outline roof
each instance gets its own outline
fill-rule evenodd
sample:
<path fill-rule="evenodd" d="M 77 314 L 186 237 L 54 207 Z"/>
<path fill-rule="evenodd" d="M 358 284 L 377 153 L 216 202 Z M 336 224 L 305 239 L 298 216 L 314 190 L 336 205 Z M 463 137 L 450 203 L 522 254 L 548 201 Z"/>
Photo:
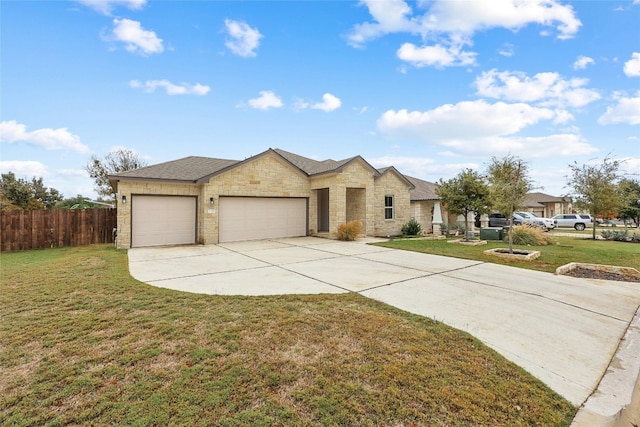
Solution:
<path fill-rule="evenodd" d="M 528 207 L 544 207 L 544 203 L 556 203 L 569 202 L 563 197 L 558 197 L 539 192 L 532 192 L 528 193 L 523 203 L 523 206 Z"/>
<path fill-rule="evenodd" d="M 406 176 L 406 178 L 410 181 L 414 188 L 410 189 L 410 200 L 413 201 L 439 200 L 439 197 L 436 192 L 438 185 L 434 183 L 427 181 L 422 180 L 414 177 Z"/>
<path fill-rule="evenodd" d="M 239 161 L 195 156 L 190 156 L 184 158 L 144 167 L 137 169 L 114 174 L 109 176 L 110 179 L 118 179 L 127 178 L 137 180 L 163 180 L 174 181 L 195 182 L 203 177 L 227 168 L 240 162 Z"/>

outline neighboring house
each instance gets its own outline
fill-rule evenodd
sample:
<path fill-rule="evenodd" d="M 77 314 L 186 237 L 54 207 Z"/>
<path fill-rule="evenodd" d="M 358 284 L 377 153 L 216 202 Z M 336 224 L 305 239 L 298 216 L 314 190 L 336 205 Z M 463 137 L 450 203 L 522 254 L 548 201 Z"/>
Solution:
<path fill-rule="evenodd" d="M 539 192 L 528 193 L 523 204 L 523 209 L 540 217 L 545 217 L 549 218 L 557 214 L 571 213 L 571 202 L 569 198 L 553 196 Z"/>
<path fill-rule="evenodd" d="M 241 161 L 199 157 L 189 157 L 108 176 L 117 193 L 118 211 L 118 233 L 117 246 L 121 248 L 198 243 L 209 244 L 236 241 L 310 235 L 334 237 L 338 225 L 356 219 L 363 223 L 366 236 L 390 236 L 400 234 L 401 227 L 414 216 L 416 209 L 429 211 L 435 193 L 424 196 L 422 200 L 411 201 L 412 193 L 428 187 L 430 183 L 405 176 L 393 167 L 376 170 L 360 156 L 338 161 L 331 160 L 317 161 L 278 149 L 270 149 Z M 431 217 L 427 220 L 422 226 L 430 225 Z"/>

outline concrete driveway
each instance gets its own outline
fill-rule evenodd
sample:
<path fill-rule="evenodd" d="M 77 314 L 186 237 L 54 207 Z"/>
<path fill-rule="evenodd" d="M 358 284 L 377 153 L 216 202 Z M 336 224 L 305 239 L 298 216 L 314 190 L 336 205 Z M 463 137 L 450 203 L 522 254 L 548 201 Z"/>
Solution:
<path fill-rule="evenodd" d="M 581 405 L 597 387 L 640 304 L 640 285 L 632 283 L 581 279 L 479 262 L 383 248 L 364 244 L 377 239 L 364 239 L 353 243 L 308 237 L 299 238 L 229 243 L 212 246 L 141 248 L 129 250 L 129 267 L 133 277 L 154 286 L 195 293 L 233 295 L 310 294 L 356 292 L 413 313 L 429 317 L 470 333 L 544 382 L 575 405 Z"/>

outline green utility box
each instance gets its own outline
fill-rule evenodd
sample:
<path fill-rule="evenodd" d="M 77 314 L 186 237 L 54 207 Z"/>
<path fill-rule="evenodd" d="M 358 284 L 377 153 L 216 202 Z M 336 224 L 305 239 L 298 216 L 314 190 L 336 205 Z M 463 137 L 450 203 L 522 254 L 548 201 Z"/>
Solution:
<path fill-rule="evenodd" d="M 487 227 L 485 228 L 481 228 L 480 231 L 480 239 L 483 240 L 502 240 L 503 238 L 503 228 L 501 227 Z"/>

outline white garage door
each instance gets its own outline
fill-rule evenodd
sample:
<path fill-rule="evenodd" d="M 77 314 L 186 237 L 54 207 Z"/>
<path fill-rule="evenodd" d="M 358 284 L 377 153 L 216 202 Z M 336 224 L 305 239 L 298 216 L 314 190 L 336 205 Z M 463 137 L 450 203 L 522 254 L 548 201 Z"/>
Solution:
<path fill-rule="evenodd" d="M 307 198 L 264 198 L 242 197 L 219 197 L 219 242 L 226 242 L 287 237 L 305 236 L 307 229 Z"/>
<path fill-rule="evenodd" d="M 194 244 L 196 240 L 196 197 L 170 196 L 157 196 L 135 195 L 131 197 L 132 227 L 132 247 L 158 246 L 165 245 Z"/>

